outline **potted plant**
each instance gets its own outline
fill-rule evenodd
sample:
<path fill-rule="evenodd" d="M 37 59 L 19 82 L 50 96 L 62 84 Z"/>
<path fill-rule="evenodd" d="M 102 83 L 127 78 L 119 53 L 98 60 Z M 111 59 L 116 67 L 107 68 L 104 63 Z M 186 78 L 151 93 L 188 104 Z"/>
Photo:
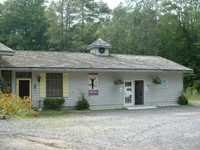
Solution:
<path fill-rule="evenodd" d="M 116 85 L 120 85 L 124 83 L 121 79 L 117 79 L 119 80 L 115 80 L 114 83 Z"/>
<path fill-rule="evenodd" d="M 152 82 L 155 84 L 161 84 L 162 81 L 161 81 L 160 77 L 156 76 L 157 77 L 154 77 Z"/>

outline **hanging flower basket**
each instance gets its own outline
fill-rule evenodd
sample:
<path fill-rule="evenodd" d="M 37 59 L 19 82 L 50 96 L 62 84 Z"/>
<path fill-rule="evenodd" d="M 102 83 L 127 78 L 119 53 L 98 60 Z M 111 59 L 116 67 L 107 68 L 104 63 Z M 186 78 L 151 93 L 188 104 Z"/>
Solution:
<path fill-rule="evenodd" d="M 116 85 L 120 85 L 124 83 L 120 78 L 119 80 L 115 80 L 114 83 Z"/>
<path fill-rule="evenodd" d="M 161 84 L 162 81 L 161 81 L 160 77 L 156 76 L 158 77 L 153 78 L 153 81 L 151 81 L 155 84 Z"/>

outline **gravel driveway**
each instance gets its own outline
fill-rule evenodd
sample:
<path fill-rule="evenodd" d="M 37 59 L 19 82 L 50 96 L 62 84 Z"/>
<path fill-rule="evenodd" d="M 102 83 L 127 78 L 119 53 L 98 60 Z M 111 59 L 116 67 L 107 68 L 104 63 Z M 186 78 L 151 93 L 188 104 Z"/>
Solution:
<path fill-rule="evenodd" d="M 61 150 L 65 149 L 70 150 L 136 150 L 180 150 L 200 150 L 200 107 L 173 107 L 171 108 L 163 108 L 148 110 L 140 110 L 130 111 L 126 110 L 106 111 L 100 111 L 72 113 L 66 114 L 66 116 L 54 117 L 45 117 L 34 119 L 18 120 L 0 121 L 0 150 Z"/>

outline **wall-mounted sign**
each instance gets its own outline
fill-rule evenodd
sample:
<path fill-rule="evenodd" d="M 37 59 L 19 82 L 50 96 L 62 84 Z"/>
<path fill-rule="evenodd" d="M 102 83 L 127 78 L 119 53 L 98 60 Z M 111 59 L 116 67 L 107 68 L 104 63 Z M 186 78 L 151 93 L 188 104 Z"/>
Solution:
<path fill-rule="evenodd" d="M 89 89 L 88 92 L 89 96 L 95 96 L 99 95 L 98 84 L 98 74 L 96 73 L 90 73 L 88 76 Z"/>
<path fill-rule="evenodd" d="M 95 96 L 99 95 L 99 90 L 90 90 L 88 91 L 89 95 L 90 96 Z"/>

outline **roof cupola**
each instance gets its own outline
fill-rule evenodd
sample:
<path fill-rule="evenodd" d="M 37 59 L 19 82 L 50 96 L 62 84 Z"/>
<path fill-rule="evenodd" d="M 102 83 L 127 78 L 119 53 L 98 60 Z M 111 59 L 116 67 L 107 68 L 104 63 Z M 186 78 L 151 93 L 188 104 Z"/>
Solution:
<path fill-rule="evenodd" d="M 112 47 L 111 44 L 99 38 L 99 39 L 94 42 L 93 43 L 89 45 L 87 49 L 90 50 L 90 53 L 95 55 L 102 56 L 109 56 L 109 51 Z"/>

